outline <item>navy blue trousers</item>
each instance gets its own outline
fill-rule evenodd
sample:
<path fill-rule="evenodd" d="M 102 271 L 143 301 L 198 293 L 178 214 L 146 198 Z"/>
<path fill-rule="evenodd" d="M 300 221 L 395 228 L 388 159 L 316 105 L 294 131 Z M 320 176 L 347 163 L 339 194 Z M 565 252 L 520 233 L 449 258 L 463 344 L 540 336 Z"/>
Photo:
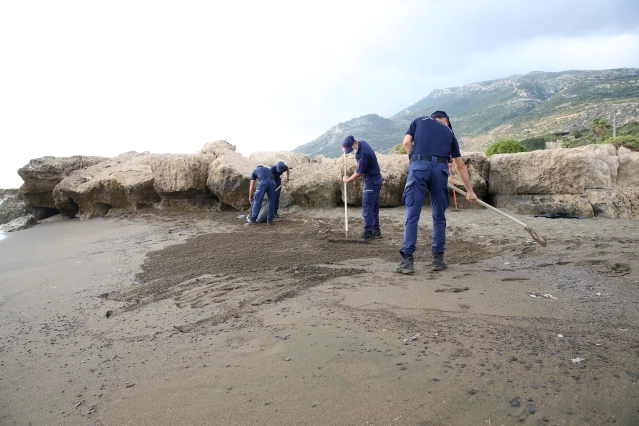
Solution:
<path fill-rule="evenodd" d="M 265 195 L 268 195 L 268 212 L 267 221 L 272 221 L 275 213 L 275 183 L 274 179 L 261 179 L 258 183 L 254 196 L 251 215 L 251 219 L 256 220 L 262 205 L 262 202 Z"/>
<path fill-rule="evenodd" d="M 370 183 L 365 180 L 364 190 L 362 196 L 362 214 L 364 221 L 364 231 L 371 231 L 375 229 L 380 229 L 379 215 L 380 203 L 380 192 L 382 183 Z"/>
<path fill-rule="evenodd" d="M 418 233 L 418 224 L 424 199 L 427 191 L 429 191 L 432 208 L 433 227 L 432 232 L 432 251 L 437 252 L 445 251 L 446 233 L 446 224 L 445 211 L 449 205 L 449 200 L 447 184 L 449 172 L 447 163 L 437 163 L 435 158 L 429 161 L 416 161 L 410 163 L 407 181 L 403 195 L 403 202 L 406 207 L 406 213 L 403 245 L 401 252 L 405 254 L 414 254 L 416 246 Z"/>

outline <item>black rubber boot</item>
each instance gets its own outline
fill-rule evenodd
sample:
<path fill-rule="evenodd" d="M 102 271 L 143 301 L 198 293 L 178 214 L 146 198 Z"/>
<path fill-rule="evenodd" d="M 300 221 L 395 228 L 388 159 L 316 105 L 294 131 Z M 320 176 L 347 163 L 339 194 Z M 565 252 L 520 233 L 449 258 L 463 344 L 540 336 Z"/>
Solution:
<path fill-rule="evenodd" d="M 414 270 L 413 255 L 411 254 L 405 254 L 400 251 L 401 259 L 400 263 L 396 265 L 394 270 L 399 273 L 406 274 L 413 274 Z"/>
<path fill-rule="evenodd" d="M 256 220 L 252 219 L 249 219 L 246 224 L 249 225 L 257 225 L 257 224 Z"/>
<path fill-rule="evenodd" d="M 379 239 L 383 238 L 381 231 L 378 227 L 377 229 L 373 229 L 372 234 L 374 239 Z"/>
<path fill-rule="evenodd" d="M 433 266 L 432 270 L 435 271 L 441 271 L 447 268 L 447 264 L 444 261 L 444 252 L 434 252 L 433 250 L 432 257 L 432 266 Z"/>
<path fill-rule="evenodd" d="M 365 231 L 361 236 L 361 238 L 367 241 L 369 241 L 373 240 L 373 231 Z"/>

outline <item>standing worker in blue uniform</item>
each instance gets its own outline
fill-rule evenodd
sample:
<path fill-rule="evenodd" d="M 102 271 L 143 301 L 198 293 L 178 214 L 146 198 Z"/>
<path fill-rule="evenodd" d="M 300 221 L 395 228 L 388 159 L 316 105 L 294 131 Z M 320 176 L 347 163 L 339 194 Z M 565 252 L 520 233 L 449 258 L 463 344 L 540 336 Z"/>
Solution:
<path fill-rule="evenodd" d="M 345 153 L 356 152 L 357 168 L 354 174 L 349 177 L 343 176 L 343 182 L 350 182 L 362 176 L 364 180 L 364 187 L 362 199 L 362 215 L 364 219 L 364 232 L 361 237 L 365 240 L 369 240 L 382 238 L 379 219 L 380 199 L 380 192 L 382 184 L 382 178 L 376 155 L 374 151 L 366 141 L 356 141 L 353 136 L 347 136 L 342 143 L 342 148 Z"/>
<path fill-rule="evenodd" d="M 403 146 L 409 154 L 409 168 L 407 180 L 402 199 L 406 209 L 403 246 L 400 251 L 401 261 L 394 270 L 404 274 L 414 274 L 413 255 L 416 247 L 418 224 L 426 192 L 430 193 L 433 223 L 432 236 L 432 270 L 440 271 L 446 268 L 444 257 L 446 235 L 446 223 L 445 212 L 449 203 L 447 183 L 450 174 L 448 164 L 451 158 L 467 191 L 467 199 L 471 202 L 477 202 L 477 197 L 473 190 L 468 171 L 461 155 L 458 142 L 454 136 L 448 115 L 442 111 L 435 111 L 432 115 L 418 118 L 411 123 L 403 141 Z"/>
<path fill-rule="evenodd" d="M 249 196 L 249 202 L 252 202 L 252 207 L 251 216 L 248 221 L 247 225 L 253 225 L 257 224 L 257 217 L 261 208 L 263 199 L 266 194 L 268 197 L 268 208 L 267 225 L 271 225 L 274 216 L 275 208 L 275 177 L 269 168 L 259 165 L 253 172 L 250 179 Z M 255 199 L 253 199 L 253 193 L 255 189 L 255 180 L 258 179 L 257 189 L 255 192 Z"/>
<path fill-rule="evenodd" d="M 280 219 L 278 213 L 280 198 L 282 187 L 281 189 L 282 182 L 281 175 L 286 171 L 286 178 L 284 183 L 287 183 L 290 178 L 290 174 L 288 166 L 286 165 L 284 161 L 278 161 L 278 163 L 270 168 L 270 169 L 274 176 L 275 180 L 275 189 L 276 187 L 275 196 L 275 208 L 274 219 Z"/>

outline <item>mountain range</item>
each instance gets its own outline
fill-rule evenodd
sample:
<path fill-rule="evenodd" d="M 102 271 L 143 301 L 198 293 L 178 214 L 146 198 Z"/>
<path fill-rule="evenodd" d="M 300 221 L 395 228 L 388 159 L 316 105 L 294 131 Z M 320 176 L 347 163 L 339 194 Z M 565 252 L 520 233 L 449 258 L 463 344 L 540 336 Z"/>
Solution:
<path fill-rule="evenodd" d="M 454 131 L 464 151 L 485 151 L 490 144 L 499 139 L 510 138 L 519 140 L 548 135 L 564 135 L 573 131 L 589 128 L 594 119 L 601 118 L 611 121 L 615 112 L 617 125 L 639 121 L 639 67 L 592 71 L 573 70 L 558 72 L 537 72 L 469 84 L 459 87 L 433 90 L 427 97 L 387 118 L 372 113 L 337 124 L 314 140 L 298 147 L 293 151 L 313 155 L 336 157 L 341 155 L 341 141 L 349 134 L 360 140 L 367 140 L 376 151 L 386 153 L 395 145 L 401 142 L 411 121 L 420 116 L 430 115 L 434 110 L 444 110 L 450 115 Z"/>

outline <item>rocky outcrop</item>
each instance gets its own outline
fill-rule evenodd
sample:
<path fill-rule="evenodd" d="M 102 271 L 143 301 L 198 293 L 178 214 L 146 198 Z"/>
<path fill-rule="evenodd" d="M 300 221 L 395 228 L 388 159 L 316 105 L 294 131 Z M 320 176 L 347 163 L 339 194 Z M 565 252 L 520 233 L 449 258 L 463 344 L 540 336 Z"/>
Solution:
<path fill-rule="evenodd" d="M 26 206 L 26 204 L 17 189 L 0 189 L 0 225 L 11 221 L 19 217 L 27 215 L 32 209 Z"/>
<path fill-rule="evenodd" d="M 509 194 L 502 195 L 498 194 L 492 196 L 492 205 L 499 208 L 505 208 L 521 214 L 525 214 L 532 215 L 546 213 L 563 213 L 585 217 L 589 218 L 594 216 L 595 212 L 587 197 L 582 194 L 539 194 L 535 195 L 521 194 L 517 195 Z"/>
<path fill-rule="evenodd" d="M 54 208 L 55 204 L 52 193 L 55 186 L 75 170 L 87 168 L 106 160 L 106 157 L 84 156 L 60 157 L 45 156 L 45 157 L 33 159 L 26 165 L 18 170 L 18 173 L 25 182 L 20 189 L 23 198 L 27 205 L 35 207 L 41 207 Z"/>
<path fill-rule="evenodd" d="M 61 181 L 53 190 L 53 196 L 56 208 L 62 213 L 70 217 L 77 216 L 83 219 L 106 215 L 111 208 L 119 208 L 129 210 L 137 210 L 141 208 L 149 207 L 161 200 L 153 187 L 154 177 L 150 164 L 151 156 L 147 153 L 128 152 L 110 160 L 104 161 L 88 168 L 76 171 Z"/>
<path fill-rule="evenodd" d="M 0 225 L 0 230 L 6 232 L 12 232 L 26 229 L 35 225 L 38 223 L 38 219 L 32 215 L 27 215 L 14 219 L 6 224 Z"/>
<path fill-rule="evenodd" d="M 343 168 L 340 169 L 339 165 L 342 160 L 340 158 L 333 160 L 323 159 L 322 162 L 302 164 L 295 168 L 295 179 L 290 183 L 289 188 L 296 204 L 302 207 L 307 207 L 328 208 L 338 206 L 341 202 Z"/>
<path fill-rule="evenodd" d="M 616 183 L 619 160 L 616 154 L 616 148 L 611 145 L 588 145 L 588 146 L 572 149 L 543 150 L 513 154 L 502 154 L 494 155 L 490 160 L 489 185 L 489 191 L 491 195 L 519 195 L 582 194 L 587 189 L 603 189 L 612 188 Z"/>
<path fill-rule="evenodd" d="M 586 190 L 584 195 L 588 200 L 593 209 L 594 215 L 598 217 L 616 218 L 639 219 L 639 188 L 620 188 L 609 190 Z"/>
<path fill-rule="evenodd" d="M 619 166 L 617 178 L 617 186 L 622 187 L 639 187 L 639 152 L 632 151 L 624 147 L 620 147 L 617 152 L 619 161 Z"/>
<path fill-rule="evenodd" d="M 209 166 L 208 171 L 207 186 L 213 195 L 214 195 L 223 203 L 231 206 L 240 212 L 248 209 L 250 205 L 248 198 L 248 193 L 250 181 L 250 176 L 258 164 L 236 152 L 228 151 L 212 162 Z"/>
<path fill-rule="evenodd" d="M 587 154 L 582 151 L 565 149 L 545 150 L 511 154 L 498 154 L 490 157 L 489 186 L 489 194 L 494 195 L 517 195 L 582 194 L 584 190 L 587 161 Z"/>
<path fill-rule="evenodd" d="M 614 145 L 606 144 L 604 145 L 589 145 L 573 149 L 576 151 L 584 152 L 587 154 L 586 161 L 586 166 L 584 178 L 584 189 L 607 189 L 616 185 L 619 165 L 619 159 L 617 155 L 617 149 Z"/>
<path fill-rule="evenodd" d="M 490 169 L 490 160 L 483 152 L 462 152 L 462 157 L 467 167 L 473 189 L 477 196 L 481 198 L 486 197 L 489 191 L 488 185 Z M 465 191 L 465 188 L 453 163 L 451 165 L 452 174 L 455 186 Z"/>
<path fill-rule="evenodd" d="M 219 141 L 207 142 L 201 149 L 200 153 L 206 155 L 213 155 L 217 157 L 224 155 L 230 152 L 235 152 L 237 147 L 224 140 L 217 140 Z"/>
<path fill-rule="evenodd" d="M 290 169 L 292 169 L 302 164 L 311 163 L 312 161 L 309 155 L 285 151 L 279 151 L 277 152 L 254 152 L 250 154 L 249 159 L 254 161 L 259 164 L 269 167 L 273 166 L 279 161 L 284 161 Z"/>
<path fill-rule="evenodd" d="M 165 210 L 192 211 L 218 211 L 221 206 L 220 200 L 207 190 L 207 183 L 209 166 L 217 157 L 213 154 L 195 154 L 191 155 L 173 154 L 152 154 L 149 162 L 153 175 L 153 186 L 160 199 L 159 208 Z"/>

